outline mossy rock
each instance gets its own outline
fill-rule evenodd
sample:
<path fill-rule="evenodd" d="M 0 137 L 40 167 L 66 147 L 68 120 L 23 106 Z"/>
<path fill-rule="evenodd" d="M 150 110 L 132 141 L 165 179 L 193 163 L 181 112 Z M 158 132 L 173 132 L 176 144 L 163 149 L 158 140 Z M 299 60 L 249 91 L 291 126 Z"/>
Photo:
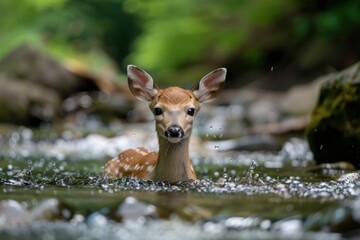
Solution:
<path fill-rule="evenodd" d="M 310 148 L 314 155 L 315 160 L 318 164 L 323 163 L 330 163 L 342 161 L 348 161 L 358 168 L 360 168 L 360 61 L 352 66 L 338 73 L 329 75 L 324 77 L 324 81 L 322 85 L 318 102 L 313 112 L 311 121 L 306 130 L 306 135 Z"/>

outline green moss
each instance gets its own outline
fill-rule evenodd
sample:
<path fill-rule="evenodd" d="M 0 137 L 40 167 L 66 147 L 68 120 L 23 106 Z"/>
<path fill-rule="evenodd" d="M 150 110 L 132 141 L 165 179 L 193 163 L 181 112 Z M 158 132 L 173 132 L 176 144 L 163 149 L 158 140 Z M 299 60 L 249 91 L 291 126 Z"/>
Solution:
<path fill-rule="evenodd" d="M 334 83 L 327 87 L 323 90 L 320 96 L 318 105 L 315 109 L 313 113 L 311 122 L 309 126 L 309 129 L 313 128 L 319 124 L 323 119 L 329 118 L 333 118 L 334 121 L 338 120 L 338 123 L 346 123 L 348 129 L 352 131 L 354 130 L 351 126 L 349 129 L 349 124 L 342 118 L 347 118 L 352 119 L 357 113 L 359 109 L 357 105 L 359 105 L 360 97 L 360 88 L 350 84 L 342 85 L 338 83 Z M 359 126 L 360 122 L 359 120 L 355 121 L 351 121 Z"/>
<path fill-rule="evenodd" d="M 360 86 L 355 84 L 347 83 L 342 85 L 339 81 L 342 79 L 336 79 L 338 80 L 324 86 L 321 93 L 318 104 L 313 113 L 311 121 L 307 129 L 306 134 L 310 147 L 314 155 L 315 159 L 318 163 L 344 161 L 348 161 L 360 168 L 360 92 Z"/>

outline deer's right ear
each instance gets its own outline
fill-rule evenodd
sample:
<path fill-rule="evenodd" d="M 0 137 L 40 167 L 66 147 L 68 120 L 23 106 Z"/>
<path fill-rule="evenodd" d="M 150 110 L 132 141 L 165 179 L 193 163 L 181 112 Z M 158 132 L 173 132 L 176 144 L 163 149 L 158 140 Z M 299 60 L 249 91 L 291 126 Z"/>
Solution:
<path fill-rule="evenodd" d="M 128 65 L 127 70 L 128 82 L 129 88 L 133 95 L 138 98 L 138 99 L 147 101 L 151 101 L 152 97 L 156 95 L 159 89 L 154 82 L 152 78 L 148 73 L 136 66 L 132 65 Z"/>

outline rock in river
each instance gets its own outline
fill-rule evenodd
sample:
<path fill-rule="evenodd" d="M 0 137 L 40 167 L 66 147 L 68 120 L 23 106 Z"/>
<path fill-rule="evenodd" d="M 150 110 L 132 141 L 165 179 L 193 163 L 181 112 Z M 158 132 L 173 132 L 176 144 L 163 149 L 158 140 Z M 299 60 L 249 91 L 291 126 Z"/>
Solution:
<path fill-rule="evenodd" d="M 133 100 L 129 96 L 129 90 L 121 83 L 116 71 L 112 69 L 105 72 L 98 72 L 75 61 L 61 62 L 40 49 L 35 48 L 27 44 L 23 44 L 9 52 L 4 58 L 0 59 L 0 122 L 14 123 L 19 125 L 36 126 L 43 122 L 52 123 L 62 119 L 66 116 L 76 115 L 77 112 L 84 111 L 92 115 L 101 116 L 104 120 L 121 118 L 125 118 Z"/>
<path fill-rule="evenodd" d="M 320 94 L 317 105 L 314 110 L 312 116 L 311 121 L 307 128 L 306 134 L 308 142 L 317 163 L 329 163 L 341 161 L 348 161 L 358 168 L 360 168 L 360 61 L 354 65 L 340 72 L 323 77 L 325 80 L 322 85 Z"/>

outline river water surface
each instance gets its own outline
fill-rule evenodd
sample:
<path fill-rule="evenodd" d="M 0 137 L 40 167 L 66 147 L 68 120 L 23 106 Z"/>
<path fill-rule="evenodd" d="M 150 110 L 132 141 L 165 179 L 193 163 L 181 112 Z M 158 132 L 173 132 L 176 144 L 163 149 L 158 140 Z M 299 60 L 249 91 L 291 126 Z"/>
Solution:
<path fill-rule="evenodd" d="M 151 130 L 149 134 L 143 128 L 131 126 L 116 137 L 108 138 L 98 134 L 90 134 L 78 137 L 65 131 L 61 136 L 51 134 L 45 138 L 37 138 L 32 130 L 23 128 L 1 137 L 0 184 L 0 239 L 327 239 L 355 239 L 360 232 L 360 184 L 357 172 L 327 166 L 321 167 L 315 166 L 306 142 L 300 138 L 288 138 L 279 151 L 222 151 L 221 141 L 213 145 L 194 140 L 191 155 L 199 180 L 188 182 L 168 183 L 129 179 L 113 179 L 102 177 L 103 167 L 107 160 L 128 147 L 141 146 L 157 149 Z"/>

